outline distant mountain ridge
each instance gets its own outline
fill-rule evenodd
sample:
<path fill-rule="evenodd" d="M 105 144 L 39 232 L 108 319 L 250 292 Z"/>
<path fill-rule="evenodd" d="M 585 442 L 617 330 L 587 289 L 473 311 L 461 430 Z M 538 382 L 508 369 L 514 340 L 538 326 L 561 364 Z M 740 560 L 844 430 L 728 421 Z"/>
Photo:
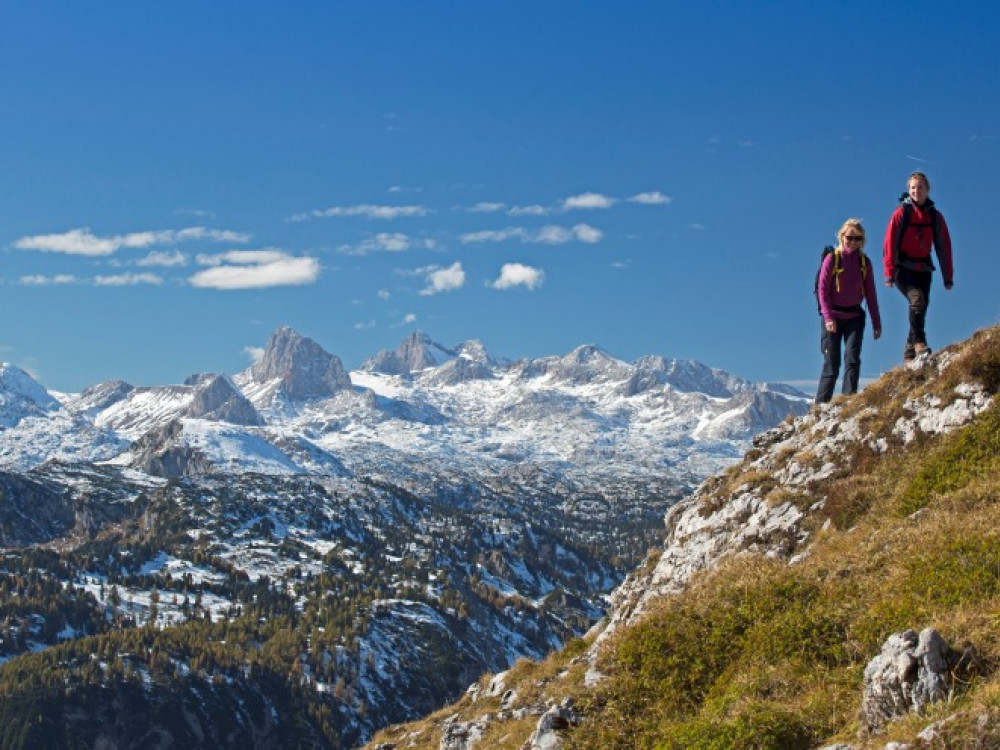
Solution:
<path fill-rule="evenodd" d="M 499 455 L 579 474 L 602 470 L 602 457 L 616 459 L 627 472 L 633 463 L 624 456 L 641 450 L 645 464 L 661 466 L 732 459 L 742 441 L 788 415 L 802 413 L 807 405 L 804 395 L 782 385 L 755 384 L 699 363 L 648 356 L 631 364 L 615 359 L 594 345 L 582 345 L 566 355 L 513 362 L 491 357 L 482 343 L 473 339 L 449 348 L 416 331 L 394 350 L 377 353 L 352 375 L 346 372 L 339 358 L 287 326 L 278 328 L 270 338 L 261 358 L 235 377 L 205 373 L 192 376 L 184 384 L 137 388 L 117 379 L 98 384 L 60 404 L 22 370 L 6 364 L 0 384 L 7 430 L 0 432 L 0 463 L 28 469 L 52 456 L 34 447 L 33 435 L 43 432 L 62 441 L 61 461 L 109 460 L 150 470 L 144 458 L 109 455 L 108 446 L 142 438 L 146 453 L 159 441 L 161 451 L 201 452 L 200 460 L 162 463 L 189 472 L 276 470 L 274 461 L 256 462 L 211 452 L 219 443 L 189 444 L 188 435 L 238 428 L 281 451 L 292 433 L 308 443 L 306 454 L 328 458 L 301 464 L 290 454 L 279 471 L 321 472 L 328 462 L 369 464 L 390 445 L 403 463 L 421 464 L 436 452 L 451 455 L 457 449 L 474 463 L 488 463 Z M 80 432 L 99 433 L 100 440 L 78 440 L 73 435 Z M 423 440 L 419 433 L 434 426 L 434 442 Z M 195 429 L 186 420 L 201 420 L 215 425 Z M 534 437 L 548 434 L 553 440 L 544 443 Z M 575 433 L 567 445 L 567 431 Z"/>

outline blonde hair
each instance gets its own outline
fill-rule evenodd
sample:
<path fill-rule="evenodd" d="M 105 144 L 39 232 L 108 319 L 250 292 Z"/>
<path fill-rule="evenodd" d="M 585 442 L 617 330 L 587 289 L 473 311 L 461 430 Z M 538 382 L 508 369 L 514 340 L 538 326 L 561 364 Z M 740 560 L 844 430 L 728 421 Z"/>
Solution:
<path fill-rule="evenodd" d="M 909 188 L 909 184 L 913 179 L 917 179 L 922 181 L 927 191 L 930 192 L 931 188 L 929 180 L 927 176 L 924 172 L 920 171 L 916 171 L 911 174 L 907 180 L 907 188 Z"/>
<path fill-rule="evenodd" d="M 854 218 L 848 218 L 837 232 L 837 249 L 842 251 L 844 247 L 843 238 L 849 229 L 856 229 L 862 237 L 861 244 L 861 249 L 865 248 L 866 234 L 864 228 L 860 219 Z"/>

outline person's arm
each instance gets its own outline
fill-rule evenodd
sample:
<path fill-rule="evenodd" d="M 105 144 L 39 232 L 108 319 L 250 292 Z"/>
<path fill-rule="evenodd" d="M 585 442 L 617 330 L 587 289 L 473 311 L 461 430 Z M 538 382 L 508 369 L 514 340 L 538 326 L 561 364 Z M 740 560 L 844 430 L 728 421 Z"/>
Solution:
<path fill-rule="evenodd" d="M 871 317 L 872 323 L 873 335 L 875 339 L 881 338 L 882 327 L 877 296 L 877 286 L 874 279 L 874 270 L 869 262 L 869 273 L 865 274 L 864 281 L 864 295 L 867 308 Z"/>
<path fill-rule="evenodd" d="M 834 254 L 831 252 L 824 257 L 820 271 L 817 290 L 821 313 L 827 331 L 833 332 L 837 330 L 832 308 L 831 291 L 833 280 L 833 266 Z"/>
<path fill-rule="evenodd" d="M 887 228 L 883 244 L 883 266 L 885 282 L 886 286 L 893 286 L 896 278 L 898 249 L 895 247 L 900 223 L 902 219 L 902 207 L 896 209 L 893 213 Z"/>
<path fill-rule="evenodd" d="M 945 288 L 950 290 L 953 286 L 953 261 L 951 240 L 947 224 L 942 214 L 938 211 L 937 216 L 937 229 L 934 239 L 934 248 L 941 268 Z"/>

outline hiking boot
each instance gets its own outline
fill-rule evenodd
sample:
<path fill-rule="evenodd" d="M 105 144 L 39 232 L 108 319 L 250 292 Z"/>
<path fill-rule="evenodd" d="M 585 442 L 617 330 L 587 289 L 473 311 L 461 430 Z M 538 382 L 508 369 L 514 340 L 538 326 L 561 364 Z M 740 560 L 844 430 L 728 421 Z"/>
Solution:
<path fill-rule="evenodd" d="M 929 354 L 932 352 L 926 343 L 917 342 L 913 345 L 914 355 L 918 356 L 925 353 Z"/>
<path fill-rule="evenodd" d="M 905 361 L 909 361 L 914 359 L 916 355 L 915 349 L 915 345 L 911 343 L 907 343 L 905 348 L 903 357 Z"/>

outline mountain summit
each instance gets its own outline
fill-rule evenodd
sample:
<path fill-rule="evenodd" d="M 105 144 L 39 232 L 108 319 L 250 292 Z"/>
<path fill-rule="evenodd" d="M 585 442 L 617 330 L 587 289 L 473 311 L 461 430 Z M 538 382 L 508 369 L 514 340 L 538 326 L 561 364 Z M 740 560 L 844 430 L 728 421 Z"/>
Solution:
<path fill-rule="evenodd" d="M 282 326 L 275 331 L 268 343 L 262 358 L 249 368 L 249 381 L 260 385 L 273 384 L 292 400 L 300 400 L 332 396 L 351 387 L 351 382 L 339 358 L 326 352 L 321 346 L 311 339 L 301 335 L 288 326 Z"/>

